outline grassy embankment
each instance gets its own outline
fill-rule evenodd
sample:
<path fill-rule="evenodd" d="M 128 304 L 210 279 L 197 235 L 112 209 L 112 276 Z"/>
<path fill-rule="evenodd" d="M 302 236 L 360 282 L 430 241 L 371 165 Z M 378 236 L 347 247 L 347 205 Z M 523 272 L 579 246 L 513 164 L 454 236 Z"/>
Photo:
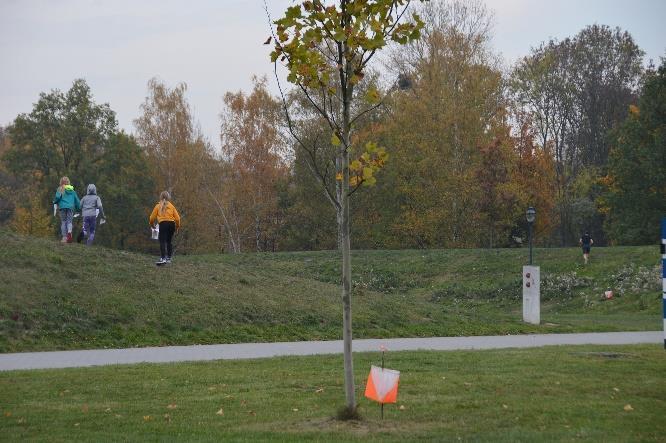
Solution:
<path fill-rule="evenodd" d="M 332 251 L 296 253 L 178 256 L 171 267 L 156 268 L 150 256 L 81 245 L 61 245 L 57 241 L 22 237 L 0 229 L 0 352 L 155 345 L 341 339 L 341 312 L 338 253 Z M 590 266 L 582 266 L 579 249 L 535 249 L 535 260 L 542 272 L 542 325 L 534 326 L 521 323 L 521 267 L 526 259 L 526 249 L 463 250 L 353 251 L 353 317 L 355 338 L 387 337 L 480 335 L 587 331 L 654 330 L 661 329 L 661 308 L 659 252 L 657 247 L 594 248 Z M 611 300 L 601 300 L 605 289 L 614 289 L 616 297 Z"/>
<path fill-rule="evenodd" d="M 397 405 L 386 405 L 384 421 L 379 419 L 379 406 L 361 397 L 370 365 L 380 363 L 379 353 L 355 354 L 355 375 L 362 421 L 341 422 L 332 418 L 343 401 L 342 356 L 317 356 L 179 364 L 141 365 L 0 373 L 0 436 L 7 441 L 179 441 L 486 441 L 490 442 L 581 441 L 663 441 L 666 429 L 663 413 L 666 409 L 665 352 L 659 345 L 625 346 L 548 347 L 535 349 L 450 352 L 388 352 L 387 366 L 402 371 Z"/>

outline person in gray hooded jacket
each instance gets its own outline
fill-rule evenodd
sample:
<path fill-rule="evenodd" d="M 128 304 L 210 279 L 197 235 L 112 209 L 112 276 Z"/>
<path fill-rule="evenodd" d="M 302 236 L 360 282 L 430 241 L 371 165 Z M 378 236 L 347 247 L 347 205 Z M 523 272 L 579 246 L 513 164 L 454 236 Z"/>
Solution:
<path fill-rule="evenodd" d="M 81 212 L 83 219 L 83 232 L 87 233 L 88 237 L 86 243 L 88 246 L 92 245 L 95 236 L 96 220 L 97 215 L 100 214 L 104 221 L 105 217 L 101 200 L 96 193 L 96 186 L 93 184 L 89 184 L 87 188 L 87 194 L 81 200 Z"/>

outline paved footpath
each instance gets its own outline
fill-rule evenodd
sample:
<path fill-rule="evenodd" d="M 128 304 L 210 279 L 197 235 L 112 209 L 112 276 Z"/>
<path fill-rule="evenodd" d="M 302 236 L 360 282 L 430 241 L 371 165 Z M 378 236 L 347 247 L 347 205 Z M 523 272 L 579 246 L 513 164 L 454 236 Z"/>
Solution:
<path fill-rule="evenodd" d="M 0 354 L 0 371 L 32 369 L 81 367 L 104 365 L 216 360 L 223 359 L 241 359 L 320 354 L 339 354 L 343 352 L 343 341 L 306 341 L 300 342 L 257 343 L 155 347 L 139 348 L 17 353 Z M 607 345 L 634 344 L 648 343 L 663 344 L 663 331 L 649 331 L 647 332 L 627 332 L 523 335 L 459 337 L 376 339 L 363 339 L 353 340 L 353 352 L 379 351 L 381 345 L 392 351 L 415 350 L 434 350 L 438 351 L 534 347 L 556 345 L 582 345 L 586 344 Z"/>

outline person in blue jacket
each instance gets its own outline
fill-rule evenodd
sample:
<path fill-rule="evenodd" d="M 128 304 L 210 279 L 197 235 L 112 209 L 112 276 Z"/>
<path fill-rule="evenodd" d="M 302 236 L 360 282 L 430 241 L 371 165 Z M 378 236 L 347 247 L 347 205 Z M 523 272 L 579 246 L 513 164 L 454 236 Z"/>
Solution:
<path fill-rule="evenodd" d="M 70 182 L 69 178 L 65 176 L 61 178 L 60 185 L 57 190 L 53 201 L 54 207 L 59 209 L 61 224 L 62 243 L 72 243 L 73 216 L 75 211 L 79 211 L 81 209 L 80 200 L 78 196 Z"/>

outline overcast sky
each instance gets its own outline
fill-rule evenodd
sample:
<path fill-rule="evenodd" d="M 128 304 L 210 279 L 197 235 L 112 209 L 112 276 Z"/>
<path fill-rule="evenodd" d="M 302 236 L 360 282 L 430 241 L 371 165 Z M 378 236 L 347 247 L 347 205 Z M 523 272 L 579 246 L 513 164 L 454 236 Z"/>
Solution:
<path fill-rule="evenodd" d="M 179 82 L 187 82 L 189 102 L 205 136 L 215 145 L 219 145 L 219 116 L 224 92 L 250 89 L 252 75 L 269 75 L 272 90 L 276 90 L 268 55 L 271 47 L 261 45 L 269 33 L 262 0 L 109 0 L 0 0 L 0 125 L 8 125 L 20 113 L 30 112 L 40 93 L 56 89 L 67 91 L 75 78 L 85 78 L 92 90 L 96 103 L 108 103 L 116 113 L 121 128 L 134 133 L 133 120 L 139 115 L 149 79 L 156 76 L 172 87 Z M 493 47 L 504 57 L 507 66 L 528 53 L 530 48 L 551 37 L 559 39 L 575 34 L 587 25 L 596 23 L 619 27 L 630 32 L 639 46 L 657 63 L 666 52 L 666 0 L 485 0 L 486 5 L 495 13 Z M 271 12 L 276 18 L 292 0 L 267 0 Z"/>

